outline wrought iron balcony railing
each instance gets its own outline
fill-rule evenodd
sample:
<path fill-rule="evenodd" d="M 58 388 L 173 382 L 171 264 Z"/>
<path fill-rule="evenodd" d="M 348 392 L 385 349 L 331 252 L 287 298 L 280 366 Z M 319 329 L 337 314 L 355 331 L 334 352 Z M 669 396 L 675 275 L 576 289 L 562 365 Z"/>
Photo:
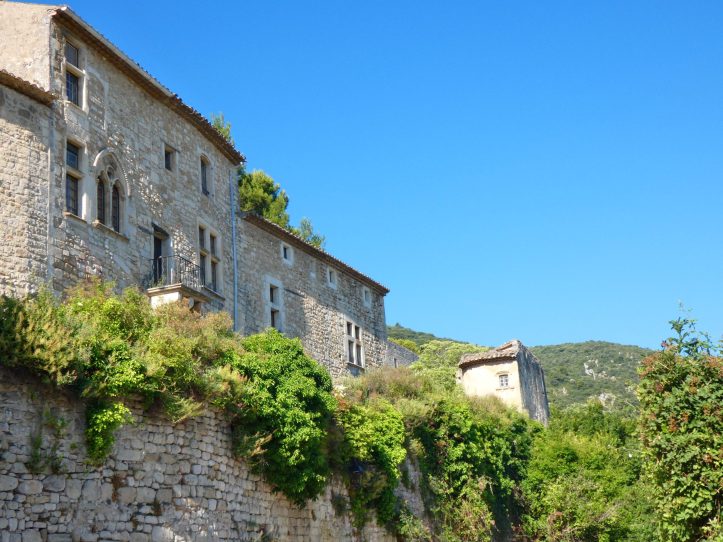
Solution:
<path fill-rule="evenodd" d="M 144 288 L 151 288 L 175 285 L 179 284 L 197 290 L 201 290 L 205 283 L 205 279 L 204 274 L 200 266 L 189 260 L 180 256 L 164 256 L 150 260 L 151 271 L 144 282 Z"/>

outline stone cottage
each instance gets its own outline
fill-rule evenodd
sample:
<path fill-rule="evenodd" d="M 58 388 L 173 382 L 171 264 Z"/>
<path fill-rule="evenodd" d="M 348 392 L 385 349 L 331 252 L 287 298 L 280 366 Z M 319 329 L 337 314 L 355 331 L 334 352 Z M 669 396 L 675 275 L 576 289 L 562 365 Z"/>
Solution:
<path fill-rule="evenodd" d="M 58 294 L 88 276 L 114 281 L 119 287 L 137 285 L 146 291 L 154 304 L 179 299 L 197 310 L 226 310 L 233 316 L 235 329 L 250 334 L 272 326 L 291 336 L 299 336 L 310 355 L 327 366 L 334 378 L 384 364 L 387 356 L 384 298 L 389 289 L 335 258 L 261 217 L 238 212 L 236 174 L 245 157 L 199 115 L 66 6 L 0 2 L 0 262 L 0 294 L 25 295 L 46 284 Z"/>
<path fill-rule="evenodd" d="M 520 341 L 515 339 L 489 351 L 463 355 L 459 363 L 458 379 L 466 394 L 472 396 L 482 396 L 491 395 L 499 397 L 504 403 L 528 414 L 530 418 L 547 425 L 549 417 L 549 409 L 544 378 L 544 372 L 539 361 Z"/>

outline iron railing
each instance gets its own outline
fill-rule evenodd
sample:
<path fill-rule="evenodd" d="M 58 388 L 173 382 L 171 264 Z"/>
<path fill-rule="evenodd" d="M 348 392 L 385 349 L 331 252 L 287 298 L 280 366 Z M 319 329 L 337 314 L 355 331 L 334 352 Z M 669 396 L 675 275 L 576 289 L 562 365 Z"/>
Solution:
<path fill-rule="evenodd" d="M 200 266 L 189 260 L 180 256 L 164 256 L 150 260 L 151 264 L 151 272 L 144 282 L 145 288 L 160 287 L 181 284 L 199 291 L 205 284 L 205 279 L 204 274 Z"/>

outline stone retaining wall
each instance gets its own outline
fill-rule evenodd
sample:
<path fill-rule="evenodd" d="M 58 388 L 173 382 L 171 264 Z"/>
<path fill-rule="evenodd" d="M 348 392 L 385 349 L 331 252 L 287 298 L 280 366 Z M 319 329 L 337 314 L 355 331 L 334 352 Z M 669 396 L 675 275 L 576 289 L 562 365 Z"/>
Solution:
<path fill-rule="evenodd" d="M 347 514 L 336 515 L 334 503 L 347 496 L 340 482 L 331 483 L 322 497 L 302 508 L 297 507 L 271 489 L 259 476 L 252 474 L 244 463 L 232 457 L 228 427 L 221 415 L 213 412 L 173 426 L 161 415 L 143 415 L 139 407 L 134 409 L 136 423 L 119 430 L 114 451 L 103 467 L 94 469 L 86 464 L 84 437 L 84 405 L 76 398 L 39 383 L 34 378 L 0 367 L 0 542 L 91 542 L 114 541 L 147 542 L 278 540 L 283 541 L 393 541 L 393 537 L 377 525 L 369 525 L 360 533 L 355 533 Z M 31 473 L 34 452 L 42 465 L 41 474 Z M 49 465 L 55 459 L 60 465 L 59 473 L 52 474 Z"/>

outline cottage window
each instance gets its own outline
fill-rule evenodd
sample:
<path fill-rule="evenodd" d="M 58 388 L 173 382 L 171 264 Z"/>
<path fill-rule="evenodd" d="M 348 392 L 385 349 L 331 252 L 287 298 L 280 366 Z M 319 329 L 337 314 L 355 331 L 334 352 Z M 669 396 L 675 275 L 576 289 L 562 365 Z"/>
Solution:
<path fill-rule="evenodd" d="M 362 329 L 352 321 L 346 321 L 346 331 L 347 359 L 348 363 L 355 365 L 359 367 L 364 367 L 364 360 L 362 340 Z"/>
<path fill-rule="evenodd" d="M 80 63 L 80 49 L 71 43 L 66 41 L 65 48 L 65 64 L 66 86 L 66 98 L 75 105 L 82 106 L 82 90 L 83 72 Z"/>
<path fill-rule="evenodd" d="M 280 254 L 283 262 L 289 266 L 293 265 L 294 257 L 294 252 L 292 247 L 285 243 L 281 243 L 280 248 Z"/>
<path fill-rule="evenodd" d="M 499 387 L 502 388 L 508 388 L 509 386 L 509 375 L 507 374 L 501 374 L 497 376 L 499 377 Z"/>

